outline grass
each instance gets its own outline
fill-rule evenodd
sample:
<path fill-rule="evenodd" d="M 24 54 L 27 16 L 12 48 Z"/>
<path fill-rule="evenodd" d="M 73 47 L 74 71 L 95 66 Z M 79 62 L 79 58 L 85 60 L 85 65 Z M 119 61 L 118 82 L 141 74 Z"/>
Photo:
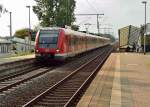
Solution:
<path fill-rule="evenodd" d="M 11 55 L 11 57 L 14 57 L 27 55 L 33 54 L 35 52 L 26 51 L 28 52 L 18 52 L 15 54 Z"/>
<path fill-rule="evenodd" d="M 16 57 L 21 56 L 30 55 L 34 53 L 35 52 L 26 51 L 28 52 L 17 52 L 16 54 L 16 52 L 12 54 L 0 57 L 1 58 L 5 58 Z"/>

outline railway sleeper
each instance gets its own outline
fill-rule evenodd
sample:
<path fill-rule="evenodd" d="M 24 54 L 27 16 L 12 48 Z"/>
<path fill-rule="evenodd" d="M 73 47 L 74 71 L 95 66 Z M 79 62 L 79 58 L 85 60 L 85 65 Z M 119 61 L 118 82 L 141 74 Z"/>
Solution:
<path fill-rule="evenodd" d="M 0 82 L 0 85 L 3 84 L 1 85 L 6 84 L 11 84 L 7 82 L 9 81 L 6 82 L 5 80 L 4 82 Z"/>
<path fill-rule="evenodd" d="M 63 87 L 58 89 L 59 90 L 77 90 L 79 88 L 74 88 L 70 87 L 72 88 L 68 87 L 64 87 L 66 88 Z"/>
<path fill-rule="evenodd" d="M 70 83 L 69 85 L 65 85 L 65 86 L 64 90 L 66 88 L 71 89 L 75 89 L 79 88 L 80 85 L 81 87 L 81 84 L 77 84 L 72 86 L 73 87 L 70 87 Z M 61 89 L 62 89 L 62 88 L 61 87 Z"/>
<path fill-rule="evenodd" d="M 53 103 L 57 103 L 55 102 L 60 103 L 65 103 L 69 100 L 67 99 L 47 99 L 45 98 L 40 101 L 42 102 Z"/>
<path fill-rule="evenodd" d="M 11 91 L 6 90 L 8 91 L 3 91 L 3 93 L 7 94 L 11 92 Z"/>
<path fill-rule="evenodd" d="M 64 92 L 73 92 L 77 90 L 75 89 L 66 89 L 68 90 L 64 89 L 59 89 L 55 91 Z"/>
<path fill-rule="evenodd" d="M 10 92 L 15 90 L 15 88 L 11 88 L 11 89 L 6 90 Z"/>
<path fill-rule="evenodd" d="M 80 82 L 75 82 L 77 83 L 72 82 L 71 84 L 71 82 L 69 83 L 64 84 L 67 85 L 71 87 L 72 86 L 78 86 L 82 84 L 83 82 L 84 81 Z"/>
<path fill-rule="evenodd" d="M 59 97 L 55 96 L 47 96 L 44 98 L 51 99 L 59 99 L 57 100 L 62 99 L 69 99 L 71 97 L 67 97 L 63 96 L 61 97 L 57 96 Z"/>
<path fill-rule="evenodd" d="M 65 86 L 72 87 L 81 85 L 81 83 L 65 83 Z"/>
<path fill-rule="evenodd" d="M 58 103 L 60 104 L 56 103 L 48 103 L 40 102 L 38 103 L 34 106 L 32 107 L 62 107 L 66 104 L 62 103 Z"/>
<path fill-rule="evenodd" d="M 0 96 L 5 96 L 7 94 L 3 93 L 0 93 Z"/>
<path fill-rule="evenodd" d="M 71 78 L 71 80 L 67 81 L 67 83 L 72 82 L 81 82 L 85 81 L 87 77 L 86 78 L 81 76 L 80 78 Z M 81 80 L 81 78 L 82 78 L 82 79 Z"/>
<path fill-rule="evenodd" d="M 0 84 L 0 87 L 3 87 L 9 85 L 7 84 Z"/>
<path fill-rule="evenodd" d="M 65 82 L 68 83 L 81 83 L 86 79 L 82 80 L 72 80 Z"/>
<path fill-rule="evenodd" d="M 58 94 L 65 93 L 67 94 L 70 93 L 68 94 L 73 93 L 76 91 L 74 90 L 72 91 L 55 91 L 54 94 Z"/>
<path fill-rule="evenodd" d="M 15 80 L 20 80 L 20 78 L 12 78 L 8 79 L 8 81 L 11 81 L 12 79 Z M 7 81 L 7 80 L 6 80 L 6 81 Z"/>
<path fill-rule="evenodd" d="M 13 79 L 6 81 L 3 82 L 7 83 L 11 83 L 19 81 L 20 80 L 16 80 Z"/>
<path fill-rule="evenodd" d="M 51 94 L 47 96 L 54 97 L 70 97 L 72 95 L 68 94 L 65 95 L 61 94 L 56 94 L 58 95 L 54 94 Z"/>
<path fill-rule="evenodd" d="M 72 77 L 72 79 L 80 79 L 80 80 L 86 78 L 88 74 L 89 75 L 91 73 L 79 72 L 78 75 Z M 83 73 L 85 74 L 82 74 Z M 83 78 L 81 78 L 81 77 L 82 77 Z"/>
<path fill-rule="evenodd" d="M 8 81 L 4 83 L 2 83 L 2 85 L 3 85 L 7 86 L 16 82 L 11 81 Z M 0 82 L 0 85 L 1 87 L 1 83 Z"/>
<path fill-rule="evenodd" d="M 86 74 L 84 74 L 84 76 L 80 74 L 78 74 L 72 77 L 72 78 L 73 79 L 68 81 L 76 80 L 85 80 L 86 78 L 90 73 Z M 81 72 L 80 70 L 79 72 Z M 85 73 L 85 72 L 84 71 L 84 73 Z"/>
<path fill-rule="evenodd" d="M 0 91 L 4 88 L 8 86 L 2 86 L 1 88 L 0 86 Z"/>
<path fill-rule="evenodd" d="M 55 95 L 59 94 L 60 95 L 65 95 L 63 96 L 67 95 L 71 95 L 75 92 L 66 92 L 68 91 L 64 92 L 55 91 L 54 93 Z"/>
<path fill-rule="evenodd" d="M 71 89 L 72 88 L 80 88 L 77 86 L 75 86 L 71 85 L 73 86 L 63 85 L 59 88 L 65 88 L 63 89 L 67 88 Z"/>

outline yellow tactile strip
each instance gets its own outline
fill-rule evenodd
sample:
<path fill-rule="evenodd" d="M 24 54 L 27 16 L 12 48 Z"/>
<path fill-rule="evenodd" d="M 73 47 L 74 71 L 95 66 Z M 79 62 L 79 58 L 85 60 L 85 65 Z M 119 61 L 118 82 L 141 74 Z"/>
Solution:
<path fill-rule="evenodd" d="M 117 61 L 115 67 L 116 65 L 116 68 L 114 72 L 115 72 L 114 76 L 113 85 L 111 99 L 110 103 L 110 107 L 121 107 L 121 89 L 120 74 L 120 57 L 121 56 L 117 55 L 117 60 L 116 58 Z"/>

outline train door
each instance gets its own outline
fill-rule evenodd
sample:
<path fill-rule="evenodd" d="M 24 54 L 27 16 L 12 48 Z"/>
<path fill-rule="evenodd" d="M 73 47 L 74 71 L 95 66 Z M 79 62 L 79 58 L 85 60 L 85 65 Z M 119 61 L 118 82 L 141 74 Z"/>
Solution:
<path fill-rule="evenodd" d="M 74 38 L 71 34 L 71 50 L 73 56 L 74 53 Z"/>
<path fill-rule="evenodd" d="M 67 36 L 65 34 L 64 38 L 63 42 L 64 40 L 63 44 L 64 42 L 63 46 L 64 44 L 64 52 L 67 56 L 68 48 L 68 43 Z"/>
<path fill-rule="evenodd" d="M 83 48 L 84 46 L 83 51 L 86 51 L 86 37 L 83 37 L 83 44 L 84 42 L 83 46 Z"/>
<path fill-rule="evenodd" d="M 80 36 L 79 38 L 79 47 L 80 53 L 82 50 L 82 41 Z"/>
<path fill-rule="evenodd" d="M 72 39 L 71 35 L 68 35 L 68 42 L 69 52 L 69 56 L 72 56 Z"/>
<path fill-rule="evenodd" d="M 84 46 L 85 42 L 84 44 L 84 37 L 82 37 L 82 42 L 81 40 L 82 44 L 82 52 L 83 52 L 85 47 Z"/>
<path fill-rule="evenodd" d="M 70 43 L 69 36 L 67 35 L 65 35 L 66 37 L 65 41 L 66 39 L 66 51 L 67 57 L 69 57 L 70 49 Z"/>
<path fill-rule="evenodd" d="M 88 49 L 88 37 L 85 36 L 85 48 L 87 52 Z"/>
<path fill-rule="evenodd" d="M 76 39 L 77 41 L 77 45 L 76 43 L 77 47 L 77 53 L 79 53 L 80 47 L 80 43 L 79 45 L 80 41 L 79 43 L 79 37 L 78 35 Z"/>
<path fill-rule="evenodd" d="M 74 41 L 75 53 L 78 53 L 78 43 L 77 36 L 74 36 Z"/>

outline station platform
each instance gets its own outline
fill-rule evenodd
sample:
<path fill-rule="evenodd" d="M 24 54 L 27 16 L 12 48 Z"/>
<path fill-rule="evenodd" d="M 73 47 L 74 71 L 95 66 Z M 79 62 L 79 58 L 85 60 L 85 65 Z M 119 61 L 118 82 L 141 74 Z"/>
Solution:
<path fill-rule="evenodd" d="M 0 64 L 6 63 L 10 62 L 17 61 L 25 59 L 34 58 L 36 56 L 33 54 L 29 54 L 31 55 L 18 56 L 14 57 L 2 58 L 1 56 L 0 60 Z"/>
<path fill-rule="evenodd" d="M 77 105 L 77 107 L 149 107 L 150 103 L 150 55 L 146 55 L 134 53 L 112 53 L 107 60 L 101 70 L 100 70 L 95 78 L 87 90 L 82 97 Z"/>

